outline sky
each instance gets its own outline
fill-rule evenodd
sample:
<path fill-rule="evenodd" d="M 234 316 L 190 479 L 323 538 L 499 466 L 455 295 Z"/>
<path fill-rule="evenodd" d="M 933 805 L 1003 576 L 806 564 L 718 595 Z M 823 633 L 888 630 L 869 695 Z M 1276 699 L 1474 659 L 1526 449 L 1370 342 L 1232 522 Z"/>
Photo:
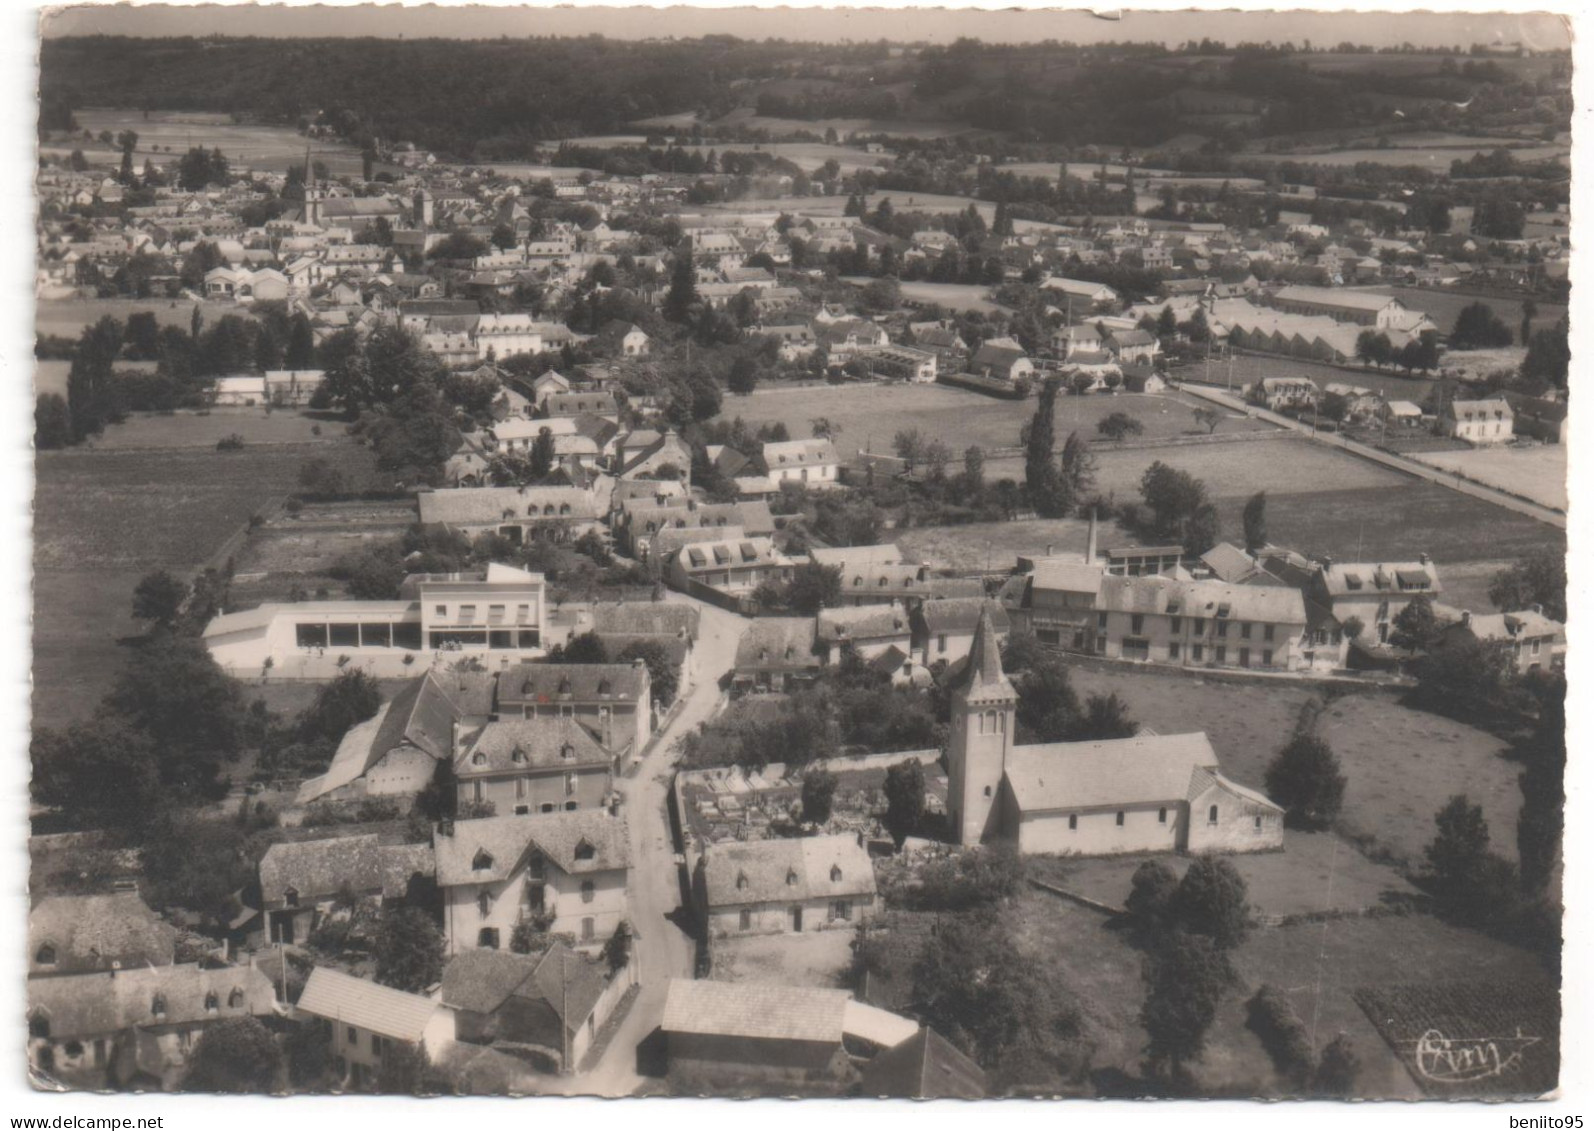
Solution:
<path fill-rule="evenodd" d="M 1106 40 L 1159 41 L 1170 44 L 1207 37 L 1229 42 L 1270 40 L 1335 44 L 1347 40 L 1376 47 L 1408 42 L 1421 46 L 1520 41 L 1538 49 L 1566 48 L 1571 41 L 1561 17 L 1545 13 L 1400 13 L 1123 10 L 1106 19 L 1084 11 L 913 9 L 910 14 L 899 8 L 655 8 L 433 5 L 404 7 L 393 5 L 299 6 L 228 4 L 192 5 L 87 5 L 58 9 L 44 17 L 44 36 L 87 34 L 299 37 L 338 36 L 489 38 L 504 36 L 600 34 L 621 39 L 688 37 L 712 34 L 819 41 L 876 40 L 946 43 L 965 35 L 991 42 L 1020 42 L 1051 39 L 1084 43 Z"/>

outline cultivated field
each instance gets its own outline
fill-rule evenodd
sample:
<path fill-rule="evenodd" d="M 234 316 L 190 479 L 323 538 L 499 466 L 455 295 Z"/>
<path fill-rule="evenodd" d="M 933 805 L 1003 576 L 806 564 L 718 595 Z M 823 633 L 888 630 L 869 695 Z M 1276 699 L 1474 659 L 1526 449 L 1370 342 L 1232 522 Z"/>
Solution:
<path fill-rule="evenodd" d="M 1553 444 L 1525 448 L 1505 447 L 1422 453 L 1412 457 L 1424 463 L 1449 470 L 1457 470 L 1469 478 L 1533 500 L 1550 507 L 1566 509 L 1568 499 L 1567 468 L 1567 450 L 1563 445 Z"/>
<path fill-rule="evenodd" d="M 147 117 L 140 111 L 83 109 L 74 112 L 82 130 L 91 132 L 133 130 L 140 136 L 133 160 L 139 169 L 147 156 L 162 164 L 178 159 L 189 147 L 220 148 L 235 170 L 245 166 L 256 170 L 283 172 L 292 164 L 302 164 L 307 145 L 333 175 L 358 174 L 363 170 L 359 150 L 329 141 L 311 141 L 290 127 L 234 123 L 228 115 L 193 112 L 150 112 Z M 120 150 L 83 148 L 89 160 L 114 164 L 120 162 Z M 55 143 L 42 151 L 68 153 L 76 145 Z"/>
<path fill-rule="evenodd" d="M 844 988 L 852 957 L 853 931 L 842 929 L 713 941 L 711 978 L 718 981 L 775 984 L 824 988 Z"/>
<path fill-rule="evenodd" d="M 1398 862 L 1416 864 L 1433 833 L 1433 815 L 1454 793 L 1465 791 L 1482 807 L 1495 836 L 1495 848 L 1514 858 L 1514 826 L 1521 799 L 1517 779 L 1520 767 L 1502 757 L 1506 745 L 1495 736 L 1449 719 L 1404 707 L 1393 692 L 1369 691 L 1347 695 L 1333 701 L 1320 718 L 1319 732 L 1340 758 L 1348 783 L 1340 829 L 1351 836 L 1364 838 Z M 1269 763 L 1294 729 L 1302 706 L 1317 693 L 1312 687 L 1281 681 L 1240 681 L 1118 665 L 1080 664 L 1073 667 L 1073 683 L 1079 695 L 1116 693 L 1127 702 L 1132 717 L 1162 733 L 1206 731 L 1228 776 L 1260 789 Z"/>
<path fill-rule="evenodd" d="M 125 659 L 115 642 L 138 631 L 129 614 L 132 588 L 145 573 L 161 567 L 183 575 L 198 569 L 259 507 L 294 490 L 299 465 L 312 455 L 331 458 L 360 483 L 370 474 L 370 453 L 348 441 L 342 444 L 264 445 L 230 453 L 190 447 L 114 451 L 81 449 L 38 455 L 34 521 L 34 718 L 39 725 L 58 725 L 90 715 Z"/>

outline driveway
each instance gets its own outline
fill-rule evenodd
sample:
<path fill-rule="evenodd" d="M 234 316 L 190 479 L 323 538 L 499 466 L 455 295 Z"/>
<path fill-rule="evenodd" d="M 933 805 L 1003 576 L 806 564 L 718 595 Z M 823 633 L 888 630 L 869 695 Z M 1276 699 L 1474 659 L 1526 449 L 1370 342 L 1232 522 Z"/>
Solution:
<path fill-rule="evenodd" d="M 700 632 L 696 643 L 698 682 L 686 691 L 683 709 L 663 730 L 635 774 L 617 781 L 631 835 L 630 922 L 634 933 L 641 991 L 598 1064 L 588 1071 L 559 1081 L 564 1094 L 629 1095 L 646 1081 L 636 1070 L 637 1048 L 661 1022 L 668 979 L 694 976 L 695 940 L 677 924 L 683 921 L 679 876 L 667 810 L 669 787 L 682 738 L 715 715 L 721 707 L 720 677 L 733 666 L 738 643 L 750 623 L 742 617 L 671 591 L 665 599 L 693 604 L 701 611 Z"/>

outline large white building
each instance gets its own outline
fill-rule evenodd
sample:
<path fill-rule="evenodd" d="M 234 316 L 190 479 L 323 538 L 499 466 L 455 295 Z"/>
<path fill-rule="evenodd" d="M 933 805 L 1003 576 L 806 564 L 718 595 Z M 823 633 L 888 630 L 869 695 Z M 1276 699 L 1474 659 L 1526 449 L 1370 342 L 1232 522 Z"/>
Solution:
<path fill-rule="evenodd" d="M 252 610 L 218 615 L 206 628 L 203 639 L 212 656 L 225 671 L 243 677 L 331 678 L 353 666 L 384 678 L 416 674 L 433 665 L 475 653 L 501 667 L 539 657 L 544 653 L 545 587 L 544 576 L 494 562 L 483 573 L 419 575 L 407 579 L 397 601 L 340 600 L 266 604 Z"/>

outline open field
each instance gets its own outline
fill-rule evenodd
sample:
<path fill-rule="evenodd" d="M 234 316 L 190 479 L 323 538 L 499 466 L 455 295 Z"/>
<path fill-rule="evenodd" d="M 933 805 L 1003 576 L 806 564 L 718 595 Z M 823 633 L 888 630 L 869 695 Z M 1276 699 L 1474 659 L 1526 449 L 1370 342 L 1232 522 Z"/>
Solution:
<path fill-rule="evenodd" d="M 1477 148 L 1415 149 L 1387 148 L 1345 149 L 1320 152 L 1276 153 L 1247 153 L 1246 160 L 1278 162 L 1290 161 L 1300 164 L 1347 168 L 1362 163 L 1392 166 L 1418 166 L 1435 173 L 1448 174 L 1452 160 L 1468 158 L 1478 152 L 1488 153 L 1501 146 L 1493 144 Z M 1569 161 L 1569 150 L 1563 145 L 1537 145 L 1513 148 L 1513 156 L 1520 162 L 1536 162 L 1548 160 Z"/>
<path fill-rule="evenodd" d="M 751 130 L 763 130 L 774 136 L 790 136 L 802 132 L 822 136 L 830 129 L 834 129 L 839 137 L 845 138 L 851 134 L 878 135 L 894 137 L 932 139 L 952 137 L 964 133 L 978 132 L 971 127 L 958 122 L 863 118 L 797 119 L 761 116 L 744 106 L 714 121 L 717 126 L 734 126 Z M 652 119 L 638 125 L 655 123 L 661 120 Z"/>
<path fill-rule="evenodd" d="M 1007 310 L 989 298 L 990 288 L 982 285 L 971 285 L 911 281 L 900 284 L 900 295 L 905 302 L 916 304 L 935 304 L 954 310 L 974 310 L 986 313 L 993 313 Z"/>
<path fill-rule="evenodd" d="M 896 212 L 948 213 L 965 211 L 972 202 L 988 224 L 994 219 L 995 204 L 967 197 L 926 193 L 888 192 L 873 192 L 867 196 L 867 208 L 876 209 L 882 199 L 889 198 Z M 705 211 L 751 212 L 766 211 L 785 211 L 817 216 L 843 216 L 848 198 L 844 195 L 758 199 L 744 199 L 729 203 L 703 206 Z"/>
<path fill-rule="evenodd" d="M 137 299 L 123 298 L 73 299 L 43 299 L 36 302 L 35 329 L 39 335 L 56 335 L 76 339 L 84 328 L 108 315 L 125 324 L 131 312 L 153 311 L 159 324 L 189 329 L 194 307 L 199 305 L 205 325 L 212 325 L 221 317 L 229 314 L 251 317 L 248 307 L 229 302 Z"/>
<path fill-rule="evenodd" d="M 276 410 L 268 413 L 262 408 L 221 407 L 201 411 L 185 410 L 169 415 L 149 413 L 131 415 L 124 423 L 107 425 L 104 433 L 89 443 L 91 447 L 102 450 L 153 448 L 173 449 L 194 448 L 214 448 L 217 441 L 234 434 L 242 436 L 248 444 L 278 444 L 335 445 L 344 440 L 344 423 L 317 420 L 294 410 Z"/>
<path fill-rule="evenodd" d="M 768 422 L 782 422 L 794 438 L 811 434 L 810 420 L 822 414 L 843 427 L 836 444 L 844 459 L 861 450 L 890 455 L 892 439 L 898 431 L 917 428 L 926 438 L 942 439 L 959 459 L 965 448 L 976 443 L 987 451 L 1018 447 L 1022 426 L 1034 414 L 1034 401 L 1005 401 L 952 386 L 935 384 L 834 386 L 825 389 L 765 387 L 746 397 L 727 397 L 721 419 L 740 417 L 750 426 Z M 1147 438 L 1205 434 L 1190 413 L 1200 403 L 1175 392 L 1154 395 L 1060 396 L 1055 416 L 1059 447 L 1072 430 L 1094 437 L 1097 421 L 1115 412 L 1126 412 L 1142 422 Z M 1257 420 L 1234 418 L 1221 425 L 1219 431 L 1272 431 L 1271 426 Z M 991 479 L 1013 473 L 1006 461 L 988 460 L 987 475 Z M 1102 459 L 1116 453 L 1101 451 Z"/>
<path fill-rule="evenodd" d="M 233 123 L 229 114 L 151 111 L 148 116 L 137 110 L 78 109 L 75 114 L 81 129 L 93 132 L 133 130 L 140 136 L 134 157 L 135 166 L 141 168 L 146 157 L 152 157 L 158 165 L 177 160 L 191 145 L 208 149 L 220 148 L 235 170 L 245 166 L 257 170 L 283 173 L 292 163 L 302 164 L 307 146 L 312 147 L 315 159 L 322 161 L 333 175 L 358 174 L 363 170 L 359 150 L 330 141 L 311 141 L 289 126 Z M 89 159 L 119 164 L 121 152 L 108 149 L 84 150 Z M 44 147 L 69 153 L 74 145 Z"/>
<path fill-rule="evenodd" d="M 711 151 L 725 152 L 762 152 L 790 161 L 807 173 L 812 173 L 829 160 L 835 159 L 843 175 L 851 175 L 862 169 L 878 169 L 891 163 L 893 155 L 880 153 L 872 154 L 860 148 L 816 142 L 732 143 L 680 146 L 686 151 L 706 154 Z"/>
<path fill-rule="evenodd" d="M 1567 452 L 1565 446 L 1556 444 L 1525 448 L 1505 447 L 1422 453 L 1414 457 L 1424 463 L 1449 470 L 1458 470 L 1467 477 L 1534 500 L 1544 505 L 1563 509 L 1567 508 Z"/>
<path fill-rule="evenodd" d="M 368 451 L 348 443 L 262 446 L 231 453 L 192 448 L 128 451 L 86 450 L 41 453 L 36 460 L 37 480 L 34 519 L 34 715 L 37 725 L 59 725 L 90 714 L 124 660 L 114 643 L 137 630 L 128 613 L 133 586 L 145 573 L 161 567 L 182 574 L 196 570 L 262 505 L 293 490 L 300 462 L 314 454 L 333 459 L 354 479 L 370 475 Z"/>
<path fill-rule="evenodd" d="M 1251 907 L 1262 916 L 1292 916 L 1332 911 L 1354 913 L 1385 905 L 1388 897 L 1416 895 L 1416 889 L 1387 865 L 1373 862 L 1335 834 L 1286 831 L 1284 851 L 1233 855 L 1228 858 L 1246 882 Z M 1071 891 L 1113 906 L 1122 906 L 1130 891 L 1133 872 L 1147 859 L 1159 859 L 1181 877 L 1194 858 L 1189 856 L 1148 854 L 1091 858 L 1067 857 L 1040 857 L 1030 860 L 1031 873 Z"/>
<path fill-rule="evenodd" d="M 1518 766 L 1500 756 L 1506 747 L 1496 736 L 1448 719 L 1402 706 L 1395 693 L 1369 690 L 1336 698 L 1320 717 L 1319 732 L 1340 758 L 1348 783 L 1339 829 L 1353 836 L 1368 838 L 1397 861 L 1416 864 L 1433 833 L 1433 815 L 1455 793 L 1465 790 L 1484 810 L 1499 850 L 1514 857 L 1514 828 L 1521 799 L 1517 782 Z M 1302 706 L 1317 693 L 1309 686 L 1277 680 L 1262 682 L 1215 679 L 1157 669 L 1079 664 L 1073 667 L 1073 683 L 1079 695 L 1118 693 L 1128 705 L 1132 717 L 1162 733 L 1206 731 L 1229 777 L 1261 789 L 1268 764 L 1295 728 Z"/>

